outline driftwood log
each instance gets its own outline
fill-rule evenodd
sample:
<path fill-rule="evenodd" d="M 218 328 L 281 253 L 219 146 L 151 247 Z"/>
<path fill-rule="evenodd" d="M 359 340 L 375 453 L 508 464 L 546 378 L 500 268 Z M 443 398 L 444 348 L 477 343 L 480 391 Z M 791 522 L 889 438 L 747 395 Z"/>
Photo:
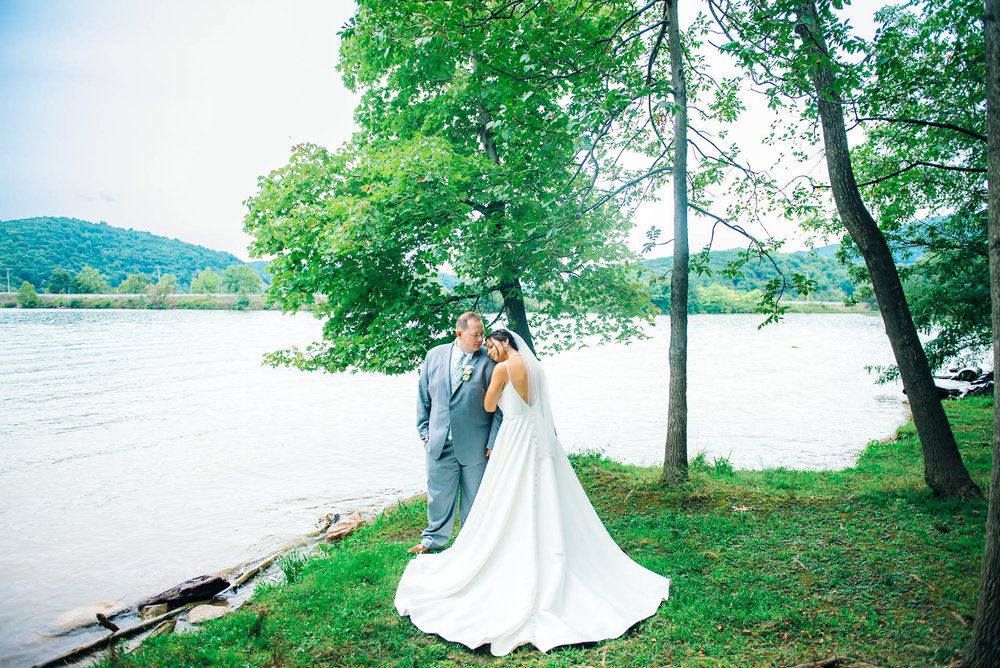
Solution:
<path fill-rule="evenodd" d="M 853 668 L 879 668 L 874 664 L 862 661 L 857 661 L 845 656 L 833 656 L 826 659 L 810 662 L 797 664 L 788 668 L 846 668 L 849 666 Z"/>
<path fill-rule="evenodd" d="M 171 633 L 175 630 L 177 622 L 176 619 L 171 619 L 164 621 L 151 630 L 147 639 L 160 635 Z"/>
<path fill-rule="evenodd" d="M 172 610 L 163 615 L 149 619 L 131 627 L 120 630 L 98 639 L 75 648 L 57 657 L 35 665 L 33 668 L 49 668 L 62 665 L 69 661 L 77 659 L 120 639 L 132 636 L 175 616 L 193 607 L 193 603 Z"/>
<path fill-rule="evenodd" d="M 203 575 L 186 581 L 169 590 L 143 600 L 136 605 L 138 609 L 157 604 L 166 604 L 173 607 L 192 602 L 210 599 L 230 586 L 229 582 L 217 576 L 211 575 Z"/>
<path fill-rule="evenodd" d="M 285 554 L 303 545 L 302 541 L 287 546 L 268 557 L 255 566 L 249 569 L 234 581 L 232 587 L 234 591 L 253 578 L 261 571 L 269 566 Z"/>
<path fill-rule="evenodd" d="M 837 668 L 849 664 L 849 660 L 847 657 L 837 656 L 817 661 L 797 664 L 789 668 Z"/>

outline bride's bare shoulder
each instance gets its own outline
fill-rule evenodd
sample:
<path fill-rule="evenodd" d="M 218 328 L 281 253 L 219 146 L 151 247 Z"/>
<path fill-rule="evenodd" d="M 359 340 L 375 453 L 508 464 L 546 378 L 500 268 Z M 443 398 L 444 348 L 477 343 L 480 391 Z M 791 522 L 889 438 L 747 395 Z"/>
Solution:
<path fill-rule="evenodd" d="M 505 361 L 512 374 L 519 375 L 523 375 L 527 373 L 527 368 L 523 359 L 519 356 L 513 356 Z"/>

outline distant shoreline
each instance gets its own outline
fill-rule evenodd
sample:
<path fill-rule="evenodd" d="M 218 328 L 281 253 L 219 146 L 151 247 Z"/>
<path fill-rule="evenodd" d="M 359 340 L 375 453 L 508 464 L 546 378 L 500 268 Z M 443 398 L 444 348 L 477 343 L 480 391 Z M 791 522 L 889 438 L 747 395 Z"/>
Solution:
<path fill-rule="evenodd" d="M 782 303 L 788 307 L 788 313 L 840 313 L 863 314 L 874 314 L 878 313 L 878 309 L 864 302 L 849 306 L 841 302 L 817 301 L 794 301 Z"/>
<path fill-rule="evenodd" d="M 265 305 L 265 295 L 242 295 L 226 293 L 204 294 L 169 294 L 162 305 L 155 305 L 152 298 L 143 294 L 51 294 L 43 293 L 38 295 L 40 308 L 163 310 L 281 310 L 277 305 Z M 817 301 L 783 302 L 789 313 L 872 314 L 878 311 L 865 303 L 847 306 L 841 302 Z M 0 293 L 0 309 L 17 308 L 16 293 Z M 753 309 L 721 312 L 710 312 L 702 311 L 690 315 L 708 315 L 746 313 L 753 314 Z M 301 310 L 309 310 L 307 305 Z"/>
<path fill-rule="evenodd" d="M 36 308 L 48 309 L 57 308 L 91 309 L 172 310 L 280 310 L 280 307 L 265 305 L 265 295 L 243 295 L 226 293 L 204 294 L 171 294 L 166 296 L 161 304 L 157 304 L 151 296 L 143 294 L 44 294 L 38 294 L 39 304 Z M 0 293 L 0 308 L 17 308 L 16 293 Z"/>

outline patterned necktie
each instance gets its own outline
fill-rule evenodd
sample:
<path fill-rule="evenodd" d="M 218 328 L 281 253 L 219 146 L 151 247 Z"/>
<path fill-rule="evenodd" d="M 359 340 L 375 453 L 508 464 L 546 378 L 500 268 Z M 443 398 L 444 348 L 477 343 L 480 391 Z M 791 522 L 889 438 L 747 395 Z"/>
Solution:
<path fill-rule="evenodd" d="M 455 356 L 455 364 L 452 370 L 452 388 L 456 388 L 460 380 L 462 367 L 465 366 L 468 354 L 463 352 L 460 356 Z"/>

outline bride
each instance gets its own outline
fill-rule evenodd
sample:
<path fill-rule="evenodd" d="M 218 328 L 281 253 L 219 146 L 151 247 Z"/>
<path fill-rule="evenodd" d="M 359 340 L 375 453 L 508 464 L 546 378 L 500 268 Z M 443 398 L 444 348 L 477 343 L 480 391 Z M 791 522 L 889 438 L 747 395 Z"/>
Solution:
<path fill-rule="evenodd" d="M 449 550 L 417 556 L 405 570 L 396 593 L 395 607 L 421 630 L 473 648 L 490 643 L 492 655 L 501 656 L 528 642 L 545 652 L 556 646 L 616 638 L 637 622 L 654 614 L 669 592 L 670 580 L 637 565 L 615 544 L 590 503 L 556 437 L 543 369 L 519 335 L 502 329 L 492 332 L 486 340 L 487 353 L 497 364 L 484 402 L 487 412 L 500 408 L 504 417 L 477 498 L 462 529 Z"/>

